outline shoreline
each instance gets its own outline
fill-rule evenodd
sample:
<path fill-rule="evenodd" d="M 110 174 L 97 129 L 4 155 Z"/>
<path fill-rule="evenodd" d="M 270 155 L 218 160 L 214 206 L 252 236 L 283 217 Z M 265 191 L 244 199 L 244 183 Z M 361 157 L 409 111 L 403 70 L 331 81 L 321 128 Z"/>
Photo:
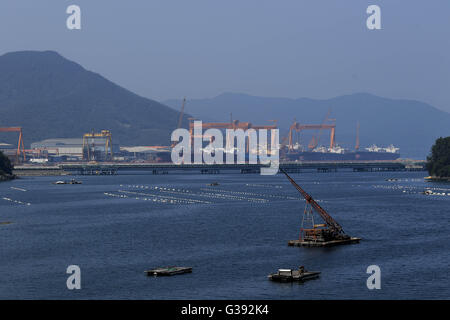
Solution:
<path fill-rule="evenodd" d="M 7 174 L 3 174 L 5 175 L 0 175 L 0 182 L 10 181 L 16 179 L 17 177 L 16 175 L 12 174 L 13 175 Z"/>
<path fill-rule="evenodd" d="M 14 174 L 16 177 L 29 176 L 65 176 L 72 175 L 68 172 L 63 170 L 50 170 L 52 171 L 46 170 L 38 170 L 40 169 L 34 170 L 22 170 L 18 169 L 20 170 L 14 170 Z"/>
<path fill-rule="evenodd" d="M 441 177 L 431 176 L 427 176 L 429 177 L 425 177 L 426 182 L 427 181 L 440 182 L 450 182 L 450 177 Z"/>

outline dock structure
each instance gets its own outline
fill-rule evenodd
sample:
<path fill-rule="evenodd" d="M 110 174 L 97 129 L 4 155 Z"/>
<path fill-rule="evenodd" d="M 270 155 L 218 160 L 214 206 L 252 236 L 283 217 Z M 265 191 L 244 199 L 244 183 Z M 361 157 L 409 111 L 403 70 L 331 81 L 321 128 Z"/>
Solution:
<path fill-rule="evenodd" d="M 163 268 L 158 268 L 144 271 L 149 276 L 169 276 L 181 274 L 190 273 L 192 272 L 192 267 L 161 267 Z"/>
<path fill-rule="evenodd" d="M 34 172 L 42 174 L 50 173 L 60 174 L 60 172 L 84 175 L 113 175 L 123 172 L 135 171 L 138 172 L 149 172 L 155 174 L 167 174 L 172 171 L 189 173 L 196 172 L 204 174 L 232 173 L 251 174 L 259 174 L 262 168 L 268 166 L 259 164 L 215 164 L 211 165 L 205 164 L 184 164 L 162 163 L 130 163 L 108 162 L 100 162 L 96 163 L 63 163 L 50 166 L 23 165 L 15 167 L 14 173 L 22 175 L 33 175 Z M 404 161 L 366 161 L 308 162 L 281 162 L 279 167 L 289 173 L 299 173 L 309 171 L 331 173 L 339 171 L 370 172 L 413 171 L 425 170 L 425 161 L 419 161 L 412 163 Z"/>
<path fill-rule="evenodd" d="M 295 240 L 291 240 L 288 242 L 288 246 L 305 247 L 329 247 L 337 245 L 350 244 L 360 243 L 358 242 L 362 239 L 361 238 L 351 237 L 348 239 L 339 240 L 323 241 L 315 241 Z"/>

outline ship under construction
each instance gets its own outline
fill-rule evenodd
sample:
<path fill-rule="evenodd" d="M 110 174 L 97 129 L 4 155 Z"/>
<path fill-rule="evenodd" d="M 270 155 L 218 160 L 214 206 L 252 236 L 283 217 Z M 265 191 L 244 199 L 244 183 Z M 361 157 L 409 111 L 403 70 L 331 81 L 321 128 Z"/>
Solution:
<path fill-rule="evenodd" d="M 336 143 L 336 123 L 308 124 L 301 124 L 295 121 L 289 128 L 288 142 L 282 146 L 281 152 L 283 160 L 290 161 L 378 161 L 380 160 L 387 161 L 397 160 L 400 156 L 399 149 L 392 145 L 385 147 L 379 147 L 375 144 L 361 150 L 359 140 L 359 123 L 357 124 L 356 141 L 355 147 L 353 151 L 343 148 Z M 306 146 L 301 145 L 298 141 L 294 143 L 294 134 L 300 135 L 300 133 L 307 130 L 318 130 L 318 134 L 313 136 L 310 143 Z M 318 145 L 321 134 L 323 130 L 330 130 L 329 146 L 320 146 Z"/>

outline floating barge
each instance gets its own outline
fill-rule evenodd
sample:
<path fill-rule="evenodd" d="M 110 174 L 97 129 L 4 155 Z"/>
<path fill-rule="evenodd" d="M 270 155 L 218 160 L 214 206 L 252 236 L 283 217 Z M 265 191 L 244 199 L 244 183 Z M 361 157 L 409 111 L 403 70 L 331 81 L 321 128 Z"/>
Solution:
<path fill-rule="evenodd" d="M 282 282 L 292 282 L 297 281 L 301 282 L 318 278 L 321 272 L 315 271 L 307 271 L 303 269 L 301 266 L 298 270 L 286 269 L 279 269 L 277 273 L 268 275 L 268 278 L 273 281 Z"/>
<path fill-rule="evenodd" d="M 288 246 L 307 247 L 329 247 L 337 245 L 350 244 L 360 243 L 358 242 L 362 239 L 361 238 L 351 237 L 352 238 L 342 240 L 320 241 L 315 241 L 295 240 L 291 240 L 288 242 Z"/>
<path fill-rule="evenodd" d="M 145 273 L 149 276 L 169 276 L 187 273 L 191 273 L 192 271 L 192 267 L 165 267 L 163 268 L 158 268 L 150 270 L 145 271 Z"/>
<path fill-rule="evenodd" d="M 288 246 L 309 247 L 325 247 L 337 245 L 357 243 L 361 240 L 361 238 L 351 237 L 344 232 L 342 226 L 335 220 L 307 193 L 288 175 L 286 171 L 281 168 L 279 170 L 286 175 L 286 176 L 291 183 L 303 197 L 305 199 L 306 203 L 303 215 L 299 240 L 292 240 L 288 242 Z M 315 223 L 314 212 L 316 212 L 322 219 L 325 223 L 319 224 Z"/>
<path fill-rule="evenodd" d="M 52 183 L 56 185 L 71 184 L 82 184 L 82 182 L 80 181 L 74 180 L 76 179 L 72 179 L 69 181 L 64 181 L 60 180 Z"/>

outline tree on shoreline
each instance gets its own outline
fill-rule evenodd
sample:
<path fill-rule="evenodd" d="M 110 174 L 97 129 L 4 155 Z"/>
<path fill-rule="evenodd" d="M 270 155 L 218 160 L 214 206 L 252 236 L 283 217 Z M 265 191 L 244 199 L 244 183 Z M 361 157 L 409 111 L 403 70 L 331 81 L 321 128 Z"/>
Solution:
<path fill-rule="evenodd" d="M 443 138 L 437 139 L 431 150 L 431 154 L 427 158 L 427 170 L 431 176 L 442 177 L 450 177 L 450 137 Z"/>
<path fill-rule="evenodd" d="M 10 161 L 9 158 L 0 151 L 0 175 L 11 174 L 12 174 L 13 166 Z"/>

